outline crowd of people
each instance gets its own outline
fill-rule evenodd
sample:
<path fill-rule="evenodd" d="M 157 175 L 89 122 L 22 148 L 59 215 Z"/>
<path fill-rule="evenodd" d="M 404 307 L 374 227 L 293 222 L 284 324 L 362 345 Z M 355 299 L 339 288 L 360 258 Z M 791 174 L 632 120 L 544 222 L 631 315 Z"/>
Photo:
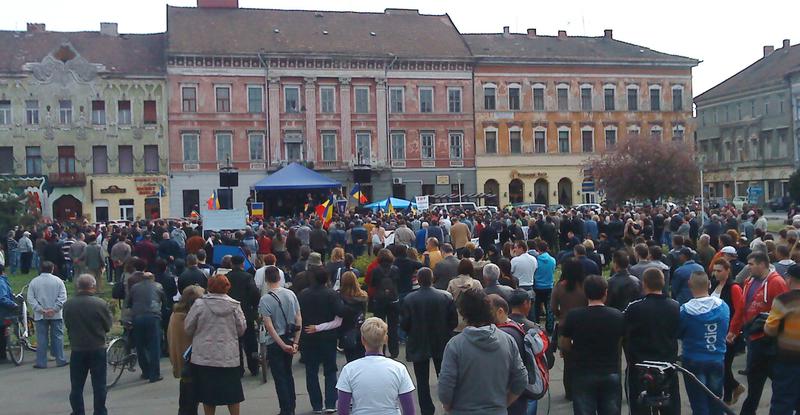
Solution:
<path fill-rule="evenodd" d="M 600 210 L 525 211 L 341 212 L 327 222 L 312 215 L 252 222 L 242 231 L 208 232 L 188 221 L 143 221 L 124 226 L 54 223 L 9 230 L 1 261 L 12 274 L 41 271 L 30 283 L 26 299 L 35 316 L 38 346 L 35 368 L 46 368 L 48 351 L 59 366 L 70 365 L 72 413 L 83 414 L 83 386 L 91 373 L 96 415 L 105 413 L 105 336 L 113 325 L 108 305 L 95 294 L 111 295 L 122 307 L 118 316 L 136 348 L 142 380 L 161 382 L 160 358 L 169 355 L 173 377 L 180 379 L 179 414 L 213 413 L 219 405 L 236 414 L 245 398 L 241 378 L 259 373 L 259 344 L 264 344 L 281 414 L 295 414 L 298 399 L 292 369 L 296 354 L 304 365 L 309 403 L 314 413 L 415 414 L 414 394 L 423 415 L 438 411 L 431 390 L 431 361 L 438 380 L 438 399 L 445 412 L 456 414 L 534 414 L 547 389 L 547 371 L 562 358 L 564 391 L 576 414 L 620 414 L 624 395 L 633 413 L 681 413 L 679 374 L 671 370 L 656 381 L 644 361 L 678 362 L 700 381 L 685 380 L 685 388 L 693 414 L 716 414 L 744 397 L 741 414 L 756 414 L 766 380 L 772 380 L 771 414 L 789 414 L 800 408 L 800 217 L 775 235 L 767 231 L 767 220 L 759 209 L 739 213 L 731 206 L 705 213 L 690 207 L 620 208 Z M 0 311 L 18 312 L 5 274 L 0 275 Z M 734 357 L 746 352 L 745 385 L 739 383 L 732 367 Z M 72 353 L 68 362 L 63 350 L 64 325 L 69 336 Z M 400 357 L 402 343 L 416 381 L 415 385 Z M 78 295 L 67 300 L 65 281 L 76 285 Z M 337 354 L 343 353 L 348 364 L 339 369 Z"/>

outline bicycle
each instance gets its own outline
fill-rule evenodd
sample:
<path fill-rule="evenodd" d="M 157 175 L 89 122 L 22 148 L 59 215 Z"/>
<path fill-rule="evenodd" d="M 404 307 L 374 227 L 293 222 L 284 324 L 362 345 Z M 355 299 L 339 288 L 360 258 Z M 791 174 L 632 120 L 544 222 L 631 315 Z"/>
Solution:
<path fill-rule="evenodd" d="M 7 317 L 3 319 L 3 326 L 8 328 L 5 330 L 6 344 L 6 349 L 13 363 L 17 366 L 21 365 L 24 359 L 24 353 L 26 349 L 35 353 L 36 347 L 28 340 L 34 330 L 34 321 L 28 310 L 24 294 L 28 286 L 26 284 L 19 293 L 14 296 L 15 302 L 17 303 L 19 312 L 15 315 Z"/>
<path fill-rule="evenodd" d="M 123 373 L 126 369 L 131 372 L 135 372 L 137 360 L 137 356 L 130 343 L 129 335 L 131 328 L 129 324 L 123 323 L 124 326 L 122 336 L 114 338 L 109 342 L 107 349 L 107 362 L 110 374 L 109 378 L 110 382 L 107 382 L 107 388 L 110 388 L 117 384 Z"/>

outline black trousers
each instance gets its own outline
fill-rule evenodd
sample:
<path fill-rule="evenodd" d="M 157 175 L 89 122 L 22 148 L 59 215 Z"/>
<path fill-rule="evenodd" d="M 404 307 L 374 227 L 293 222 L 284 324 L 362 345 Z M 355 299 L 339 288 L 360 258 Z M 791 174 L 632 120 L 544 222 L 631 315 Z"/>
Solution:
<path fill-rule="evenodd" d="M 435 371 L 438 377 L 441 367 L 441 358 L 433 358 L 418 362 L 413 362 L 414 371 L 417 383 L 418 400 L 421 411 L 421 415 L 433 415 L 435 412 L 435 406 L 432 400 L 430 389 L 430 361 L 433 360 Z"/>
<path fill-rule="evenodd" d="M 733 390 L 737 388 L 740 384 L 735 378 L 732 369 L 732 364 L 736 354 L 736 350 L 732 345 L 728 345 L 724 358 L 724 372 L 723 395 L 723 401 L 731 401 Z"/>
<path fill-rule="evenodd" d="M 398 334 L 399 318 L 399 301 L 389 302 L 378 300 L 375 303 L 374 316 L 382 319 L 386 321 L 388 326 L 388 349 L 391 357 L 394 358 L 399 355 L 399 338 Z"/>
<path fill-rule="evenodd" d="M 26 274 L 30 271 L 33 254 L 32 252 L 24 252 L 20 254 L 20 266 L 21 272 L 22 274 Z"/>
<path fill-rule="evenodd" d="M 259 368 L 257 334 L 253 323 L 249 321 L 247 323 L 247 327 L 243 335 L 239 338 L 240 356 L 240 366 L 242 374 L 244 374 L 244 364 L 246 359 L 247 369 L 254 375 L 259 373 Z"/>
<path fill-rule="evenodd" d="M 756 340 L 747 342 L 747 364 L 746 368 L 747 372 L 747 397 L 743 403 L 740 415 L 755 415 L 757 411 L 758 407 L 766 380 L 772 378 L 773 364 L 772 346 L 769 339 L 763 338 Z"/>

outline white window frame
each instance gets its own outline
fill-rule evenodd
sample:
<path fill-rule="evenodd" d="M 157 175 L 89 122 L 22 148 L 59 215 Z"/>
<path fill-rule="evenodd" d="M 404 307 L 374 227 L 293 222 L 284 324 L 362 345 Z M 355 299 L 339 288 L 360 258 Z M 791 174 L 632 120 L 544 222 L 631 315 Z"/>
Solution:
<path fill-rule="evenodd" d="M 562 112 L 566 112 L 570 111 L 570 85 L 566 83 L 560 83 L 556 85 L 556 107 L 557 111 Z M 567 91 L 566 96 L 566 108 L 562 110 L 559 104 L 559 91 L 563 89 Z"/>
<path fill-rule="evenodd" d="M 196 132 L 182 132 L 181 135 L 181 141 L 182 147 L 181 147 L 183 162 L 186 163 L 200 163 L 200 134 Z M 186 148 L 186 143 L 187 139 L 193 139 L 196 143 L 196 158 L 192 159 L 187 159 Z"/>
<path fill-rule="evenodd" d="M 448 112 L 451 113 L 463 113 L 463 91 L 461 87 L 448 87 L 447 90 Z M 452 111 L 453 99 L 452 101 L 450 93 L 457 90 L 458 94 L 458 111 Z"/>
<path fill-rule="evenodd" d="M 464 133 L 460 131 L 452 131 L 448 133 L 449 154 L 451 160 L 462 160 L 464 157 Z M 456 156 L 453 153 L 453 139 L 458 137 L 458 144 L 457 148 L 459 149 L 460 154 Z"/>
<path fill-rule="evenodd" d="M 581 110 L 586 112 L 594 110 L 594 96 L 593 89 L 594 89 L 592 84 L 585 83 L 580 85 L 581 106 Z M 589 109 L 584 108 L 583 103 L 583 92 L 585 89 L 589 89 Z"/>
<path fill-rule="evenodd" d="M 617 97 L 616 93 L 617 87 L 615 84 L 603 84 L 603 111 L 617 111 Z M 613 109 L 608 109 L 606 105 L 606 91 L 611 90 L 613 93 Z"/>
<path fill-rule="evenodd" d="M 336 113 L 337 106 L 336 105 L 336 87 L 332 85 L 320 85 L 319 90 L 319 112 L 325 114 L 331 114 Z M 324 111 L 323 91 L 330 92 L 331 94 L 331 111 Z"/>
<path fill-rule="evenodd" d="M 617 127 L 615 126 L 607 126 L 603 129 L 604 135 L 604 146 L 606 150 L 610 149 L 608 146 L 608 132 L 613 130 L 614 134 L 614 146 L 610 148 L 614 148 L 618 145 L 619 141 L 619 132 Z"/>
<path fill-rule="evenodd" d="M 630 125 L 628 126 L 627 126 L 626 130 L 629 135 L 641 135 L 641 127 L 638 125 Z"/>
<path fill-rule="evenodd" d="M 117 100 L 117 121 L 118 125 L 123 126 L 130 126 L 133 122 L 133 102 L 129 99 L 125 99 L 123 100 Z M 122 102 L 126 101 L 129 103 L 129 107 L 127 111 L 121 111 L 119 106 L 121 101 Z M 127 112 L 127 118 L 124 117 L 125 112 Z"/>
<path fill-rule="evenodd" d="M 424 130 L 419 133 L 420 145 L 420 158 L 423 160 L 434 160 L 436 157 L 436 136 L 435 131 L 431 130 Z M 430 156 L 426 156 L 424 151 L 425 147 L 423 136 L 430 136 Z"/>
<path fill-rule="evenodd" d="M 27 125 L 38 125 L 40 122 L 40 105 L 39 100 L 32 99 L 32 100 L 24 100 L 25 106 L 25 120 Z M 36 107 L 34 108 L 28 106 L 28 102 L 36 102 Z"/>
<path fill-rule="evenodd" d="M 389 107 L 390 113 L 405 113 L 405 87 L 401 86 L 394 86 L 389 88 Z M 393 108 L 392 101 L 392 96 L 393 92 L 398 92 L 396 91 L 400 91 L 400 106 L 399 110 Z"/>
<path fill-rule="evenodd" d="M 558 127 L 557 132 L 557 149 L 559 154 L 568 154 L 572 153 L 571 144 L 571 127 L 561 126 L 563 127 Z M 567 136 L 568 152 L 561 152 L 561 132 L 566 132 Z"/>
<path fill-rule="evenodd" d="M 532 111 L 546 111 L 546 85 L 543 83 L 534 83 L 531 88 L 532 96 Z M 542 107 L 539 109 L 536 108 L 536 90 L 541 88 L 542 92 Z"/>
<path fill-rule="evenodd" d="M 197 84 L 179 84 L 181 99 L 181 112 L 192 113 L 196 113 L 198 109 L 198 89 L 199 89 Z M 194 111 L 185 111 L 183 107 L 184 99 L 185 99 L 184 94 L 184 88 L 190 88 L 195 91 L 194 104 Z M 215 103 L 216 106 L 216 100 Z"/>
<path fill-rule="evenodd" d="M 13 118 L 12 119 L 13 106 L 10 100 L 4 100 L 8 102 L 8 107 L 4 109 L 0 109 L 0 125 L 11 125 Z"/>
<path fill-rule="evenodd" d="M 220 138 L 223 136 L 227 136 L 230 141 L 230 162 L 232 165 L 234 161 L 233 156 L 233 133 L 229 131 L 219 131 L 214 133 L 215 139 L 215 156 L 218 163 L 226 163 L 229 161 L 224 158 L 220 159 Z"/>
<path fill-rule="evenodd" d="M 498 141 L 498 129 L 494 127 L 488 127 L 484 129 L 484 150 L 486 154 L 498 154 L 499 150 Z M 486 133 L 494 133 L 494 150 L 496 151 L 490 152 L 488 150 L 488 146 L 486 145 L 487 139 Z M 448 145 L 449 148 L 449 142 Z"/>
<path fill-rule="evenodd" d="M 511 83 L 507 85 L 507 107 L 509 111 L 518 111 L 522 109 L 522 86 L 518 83 Z M 518 106 L 519 107 L 511 109 L 511 92 L 512 88 L 517 90 Z"/>
<path fill-rule="evenodd" d="M 648 102 L 651 111 L 659 111 L 659 112 L 664 111 L 663 104 L 663 91 L 661 85 L 657 84 L 648 85 L 648 95 L 649 99 Z M 659 101 L 658 99 L 659 106 L 658 110 L 654 110 L 652 107 L 652 90 L 658 90 L 658 95 Z"/>
<path fill-rule="evenodd" d="M 391 160 L 406 160 L 406 133 L 403 131 L 392 131 L 390 134 L 390 146 Z M 402 137 L 402 145 L 398 148 L 402 149 L 402 155 L 395 153 L 395 141 L 397 137 Z"/>
<path fill-rule="evenodd" d="M 213 84 L 214 94 L 214 106 L 215 112 L 220 113 L 231 113 L 233 109 L 233 104 L 232 88 L 230 84 Z M 228 111 L 220 111 L 218 107 L 218 89 L 228 89 Z"/>
<path fill-rule="evenodd" d="M 71 100 L 67 99 L 58 100 L 59 108 L 59 123 L 62 125 L 71 125 L 73 120 L 73 105 Z M 68 107 L 63 107 L 61 103 L 68 103 Z"/>
<path fill-rule="evenodd" d="M 679 130 L 681 134 L 681 140 L 679 141 L 685 141 L 685 131 L 686 131 L 685 127 L 681 124 L 677 124 L 673 126 L 672 131 L 672 141 L 676 141 L 676 134 Z M 764 153 L 766 153 L 766 145 L 765 148 Z"/>
<path fill-rule="evenodd" d="M 522 134 L 522 129 L 517 126 L 513 126 L 508 129 L 508 144 L 509 154 L 524 154 L 524 142 Z M 517 153 L 512 151 L 512 133 L 519 133 L 519 152 Z"/>
<path fill-rule="evenodd" d="M 119 208 L 120 217 L 119 215 L 120 220 L 126 220 L 131 221 L 135 219 L 134 210 L 135 212 L 135 205 L 123 204 L 120 203 Z"/>
<path fill-rule="evenodd" d="M 653 139 L 655 135 L 654 133 L 658 132 L 659 136 L 659 140 L 663 140 L 663 129 L 661 126 L 655 125 L 650 127 L 650 138 Z"/>
<path fill-rule="evenodd" d="M 265 102 L 264 95 L 265 97 L 264 90 L 264 86 L 257 84 L 249 84 L 246 86 L 247 98 L 247 109 L 248 113 L 253 114 L 259 114 L 264 112 L 264 100 Z M 259 111 L 254 111 L 250 106 L 250 89 L 255 89 L 259 90 L 259 95 L 261 98 L 260 103 L 261 107 Z"/>
<path fill-rule="evenodd" d="M 366 136 L 368 145 L 366 154 L 362 154 L 362 161 L 369 163 L 371 162 L 371 147 L 372 143 L 371 142 L 372 136 L 371 132 L 367 131 L 355 131 L 355 138 L 354 145 L 355 143 L 354 153 L 354 157 L 356 157 L 356 162 L 358 157 L 359 145 L 359 136 Z"/>
<path fill-rule="evenodd" d="M 533 154 L 548 154 L 547 128 L 539 126 L 533 129 Z M 537 132 L 544 134 L 544 152 L 537 152 L 536 141 L 536 136 Z"/>
<path fill-rule="evenodd" d="M 262 162 L 266 160 L 265 152 L 266 148 L 265 133 L 258 131 L 251 131 L 247 133 L 248 141 L 248 149 L 249 157 L 251 161 Z M 259 153 L 258 158 L 253 158 L 253 139 L 260 136 L 261 148 L 260 155 Z"/>
<path fill-rule="evenodd" d="M 677 100 L 680 102 L 681 108 L 676 111 L 678 111 L 685 111 L 686 106 L 685 103 L 685 89 L 683 85 L 674 85 L 671 87 L 672 97 L 672 112 L 677 110 L 675 108 L 675 91 L 680 90 L 681 92 L 681 100 Z M 752 105 L 756 105 L 754 100 Z"/>
<path fill-rule="evenodd" d="M 283 88 L 283 107 L 285 113 L 297 114 L 301 112 L 302 104 L 301 89 L 299 85 L 285 85 Z M 289 106 L 289 102 L 287 98 L 287 90 L 291 90 L 289 89 L 297 91 L 297 104 L 296 102 L 297 108 L 294 110 L 290 110 Z"/>
<path fill-rule="evenodd" d="M 320 134 L 320 140 L 321 152 L 322 160 L 326 162 L 332 162 L 337 161 L 338 157 L 337 153 L 338 153 L 337 135 L 335 131 L 322 131 Z M 333 158 L 326 158 L 326 152 L 325 139 L 332 137 L 333 141 Z"/>
<path fill-rule="evenodd" d="M 580 128 L 581 137 L 580 135 L 581 141 L 581 153 L 592 153 L 596 152 L 596 142 L 595 131 L 593 127 L 585 126 Z M 592 138 L 592 146 L 591 151 L 586 152 L 584 144 L 583 137 L 584 132 L 591 132 Z"/>
<path fill-rule="evenodd" d="M 434 113 L 435 92 L 434 88 L 431 86 L 422 86 L 418 88 L 418 111 L 421 113 Z M 423 91 L 430 91 L 431 102 L 430 111 L 422 111 L 422 95 Z"/>
<path fill-rule="evenodd" d="M 486 83 L 482 85 L 482 96 L 481 94 L 483 109 L 485 110 L 492 111 L 497 110 L 497 84 L 491 83 Z M 486 89 L 492 88 L 494 92 L 493 91 L 494 103 L 494 108 L 486 108 Z"/>
<path fill-rule="evenodd" d="M 640 94 L 640 89 L 638 84 L 628 84 L 625 89 L 626 95 L 626 111 L 641 111 L 641 107 L 640 102 L 641 99 Z M 629 91 L 634 89 L 636 92 L 636 109 L 631 110 L 630 102 L 630 98 Z"/>
<path fill-rule="evenodd" d="M 353 100 L 354 104 L 353 108 L 355 113 L 360 114 L 368 114 L 370 111 L 370 90 L 369 86 L 355 86 L 353 89 Z M 366 111 L 362 112 L 358 111 L 358 90 L 366 90 Z"/>

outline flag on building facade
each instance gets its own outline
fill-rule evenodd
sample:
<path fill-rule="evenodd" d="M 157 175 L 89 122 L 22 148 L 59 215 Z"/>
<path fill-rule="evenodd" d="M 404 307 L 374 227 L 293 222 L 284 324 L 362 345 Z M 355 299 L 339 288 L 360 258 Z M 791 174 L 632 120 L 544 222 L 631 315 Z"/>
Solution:
<path fill-rule="evenodd" d="M 218 210 L 220 207 L 219 200 L 217 196 L 216 191 L 212 191 L 211 195 L 207 201 L 207 206 L 208 210 Z"/>
<path fill-rule="evenodd" d="M 363 204 L 368 202 L 368 200 L 360 188 L 360 184 L 356 184 L 353 188 L 351 192 L 351 196 L 362 204 Z"/>

